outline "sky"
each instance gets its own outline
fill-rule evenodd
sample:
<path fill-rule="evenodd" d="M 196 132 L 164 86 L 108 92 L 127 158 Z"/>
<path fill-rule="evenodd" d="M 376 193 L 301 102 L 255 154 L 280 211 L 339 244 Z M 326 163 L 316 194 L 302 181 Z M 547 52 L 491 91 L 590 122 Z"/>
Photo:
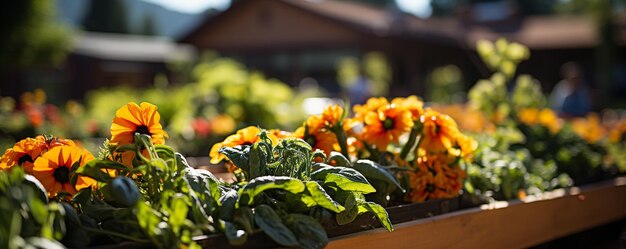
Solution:
<path fill-rule="evenodd" d="M 186 13 L 198 13 L 210 7 L 223 10 L 227 8 L 230 4 L 230 0 L 143 0 L 146 1 L 156 3 L 170 9 Z M 429 17 L 432 11 L 430 7 L 430 0 L 396 0 L 396 2 L 401 9 L 407 12 L 412 13 L 420 17 Z"/>

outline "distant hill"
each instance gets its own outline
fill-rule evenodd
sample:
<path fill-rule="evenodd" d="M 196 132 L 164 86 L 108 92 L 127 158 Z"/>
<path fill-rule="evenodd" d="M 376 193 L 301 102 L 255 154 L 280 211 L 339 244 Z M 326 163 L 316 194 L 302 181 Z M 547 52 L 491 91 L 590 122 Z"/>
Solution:
<path fill-rule="evenodd" d="M 124 0 L 128 15 L 129 29 L 135 34 L 140 28 L 145 15 L 152 15 L 156 29 L 158 35 L 176 39 L 185 34 L 197 25 L 207 16 L 215 14 L 216 10 L 210 9 L 198 14 L 191 14 L 183 13 L 171 10 L 156 4 L 139 0 Z M 80 28 L 82 22 L 89 3 L 89 1 L 83 0 L 56 0 L 58 18 L 63 22 L 71 26 Z"/>

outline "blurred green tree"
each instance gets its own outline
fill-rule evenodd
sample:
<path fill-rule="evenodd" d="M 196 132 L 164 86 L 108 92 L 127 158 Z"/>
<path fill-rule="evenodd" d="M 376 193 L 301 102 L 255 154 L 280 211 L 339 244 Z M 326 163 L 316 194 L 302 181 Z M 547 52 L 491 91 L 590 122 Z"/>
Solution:
<path fill-rule="evenodd" d="M 149 14 L 145 14 L 142 19 L 141 26 L 138 31 L 137 33 L 140 34 L 149 36 L 153 36 L 158 35 L 158 28 L 155 22 L 153 15 Z"/>
<path fill-rule="evenodd" d="M 70 32 L 62 25 L 55 21 L 54 1 L 44 0 L 21 0 L 17 1 L 5 1 L 0 9 L 0 31 L 2 34 L 0 37 L 0 67 L 1 71 L 10 70 L 32 66 L 38 66 L 55 65 L 63 61 L 70 48 Z"/>
<path fill-rule="evenodd" d="M 114 33 L 129 33 L 129 30 L 126 10 L 124 0 L 91 0 L 89 6 L 89 7 L 83 20 L 83 28 L 88 31 Z"/>

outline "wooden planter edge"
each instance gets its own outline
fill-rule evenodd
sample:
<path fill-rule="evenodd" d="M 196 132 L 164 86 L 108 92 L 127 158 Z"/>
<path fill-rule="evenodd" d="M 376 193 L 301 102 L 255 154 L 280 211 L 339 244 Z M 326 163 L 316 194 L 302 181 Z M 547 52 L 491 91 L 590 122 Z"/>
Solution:
<path fill-rule="evenodd" d="M 395 231 L 389 233 L 382 229 L 377 229 L 333 238 L 327 248 L 344 248 L 357 245 L 361 248 L 476 248 L 521 248 L 535 245 L 626 217 L 626 177 L 620 177 L 594 184 L 566 189 L 560 189 L 537 196 L 531 196 L 521 201 L 499 202 L 423 219 L 396 224 Z"/>

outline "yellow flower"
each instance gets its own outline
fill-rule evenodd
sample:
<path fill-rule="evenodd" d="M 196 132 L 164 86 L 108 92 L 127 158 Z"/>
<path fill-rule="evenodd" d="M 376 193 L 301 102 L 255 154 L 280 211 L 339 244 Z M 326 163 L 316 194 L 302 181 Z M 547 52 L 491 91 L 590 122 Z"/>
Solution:
<path fill-rule="evenodd" d="M 450 151 L 455 144 L 456 140 L 460 133 L 454 120 L 448 116 L 437 112 L 428 108 L 419 120 L 423 123 L 423 129 L 420 147 L 429 152 L 439 152 Z"/>
<path fill-rule="evenodd" d="M 269 133 L 273 135 L 278 139 L 281 139 L 294 137 L 294 134 L 290 132 L 281 130 L 279 129 L 270 129 L 272 130 L 268 130 L 268 134 Z"/>
<path fill-rule="evenodd" d="M 537 109 L 533 108 L 525 108 L 520 110 L 517 114 L 519 121 L 524 124 L 527 125 L 531 126 L 537 123 L 539 111 Z"/>
<path fill-rule="evenodd" d="M 378 109 L 377 111 L 371 111 L 366 114 L 364 118 L 364 125 L 361 137 L 364 141 L 364 142 L 372 144 L 376 146 L 378 150 L 386 150 L 388 144 L 392 142 L 397 143 L 400 136 L 410 131 L 414 124 L 411 116 L 411 112 L 405 111 L 405 110 L 394 105 L 388 105 Z"/>
<path fill-rule="evenodd" d="M 122 145 L 133 143 L 135 133 L 150 135 L 154 144 L 164 144 L 165 140 L 168 136 L 160 124 L 160 116 L 155 105 L 149 103 L 143 102 L 139 105 L 133 102 L 131 102 L 116 111 L 116 115 L 111 126 L 111 138 L 110 142 L 115 144 Z"/>
<path fill-rule="evenodd" d="M 213 132 L 214 133 L 218 135 L 225 135 L 230 133 L 235 130 L 236 126 L 236 123 L 234 119 L 229 115 L 222 114 L 213 118 L 210 122 L 210 127 Z"/>
<path fill-rule="evenodd" d="M 74 146 L 63 145 L 55 147 L 38 157 L 34 164 L 33 170 L 33 174 L 43 185 L 46 189 L 50 197 L 54 197 L 61 192 L 66 192 L 72 195 L 81 189 L 95 185 L 96 181 L 87 177 L 79 176 L 75 186 L 70 184 L 70 179 L 73 172 L 70 170 L 72 166 L 77 163 L 81 166 L 94 159 L 93 155 L 84 149 Z"/>
<path fill-rule="evenodd" d="M 237 131 L 236 134 L 234 134 L 227 137 L 223 142 L 214 144 L 210 151 L 211 163 L 216 164 L 220 162 L 227 157 L 219 152 L 219 149 L 223 147 L 234 147 L 240 145 L 251 145 L 261 140 L 258 135 L 261 131 L 260 129 L 254 126 L 250 126 Z M 272 134 L 268 132 L 268 136 L 272 141 L 273 145 L 276 144 L 278 139 Z"/>
<path fill-rule="evenodd" d="M 539 113 L 538 120 L 540 124 L 548 128 L 552 134 L 556 133 L 560 130 L 562 126 L 562 122 L 558 117 L 551 109 L 545 108 L 546 109 L 542 109 Z"/>

